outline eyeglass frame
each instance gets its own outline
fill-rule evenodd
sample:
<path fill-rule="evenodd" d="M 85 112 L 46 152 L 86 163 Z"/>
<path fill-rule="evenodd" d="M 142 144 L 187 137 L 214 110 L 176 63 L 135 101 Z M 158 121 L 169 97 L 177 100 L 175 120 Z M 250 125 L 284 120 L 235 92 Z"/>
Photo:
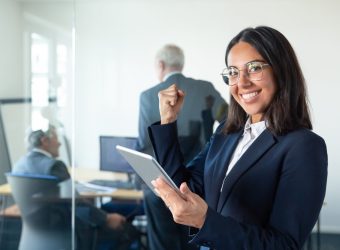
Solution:
<path fill-rule="evenodd" d="M 220 73 L 224 82 L 229 86 L 233 86 L 237 84 L 239 82 L 240 76 L 240 71 L 245 71 L 245 69 L 241 69 L 241 70 L 235 66 L 229 66 L 235 68 L 238 72 L 238 76 L 235 82 L 236 83 L 230 84 L 229 82 L 230 78 L 224 74 L 223 75 L 223 70 L 224 72 L 227 68 L 229 71 L 229 67 L 224 68 L 222 71 L 222 73 Z M 254 63 L 259 63 L 259 64 L 261 67 L 261 72 L 262 74 L 260 79 L 255 79 L 258 81 L 262 79 L 263 75 L 263 67 L 271 66 L 270 64 L 266 63 L 263 61 L 254 60 L 254 61 L 247 62 L 247 63 L 243 65 L 246 66 L 249 64 Z M 250 79 L 250 77 L 248 76 L 252 75 L 247 71 L 247 78 Z M 253 80 L 255 80 L 254 78 Z"/>

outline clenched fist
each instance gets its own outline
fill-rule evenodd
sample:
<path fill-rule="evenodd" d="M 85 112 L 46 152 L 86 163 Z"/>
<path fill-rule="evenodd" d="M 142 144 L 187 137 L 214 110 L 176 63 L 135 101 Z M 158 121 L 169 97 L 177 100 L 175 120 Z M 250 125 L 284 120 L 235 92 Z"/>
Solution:
<path fill-rule="evenodd" d="M 159 105 L 161 121 L 161 124 L 165 124 L 173 122 L 177 119 L 177 115 L 179 112 L 183 104 L 184 98 L 185 95 L 183 91 L 177 88 L 176 84 L 174 84 L 167 88 L 168 89 L 163 90 L 158 93 L 159 101 Z"/>

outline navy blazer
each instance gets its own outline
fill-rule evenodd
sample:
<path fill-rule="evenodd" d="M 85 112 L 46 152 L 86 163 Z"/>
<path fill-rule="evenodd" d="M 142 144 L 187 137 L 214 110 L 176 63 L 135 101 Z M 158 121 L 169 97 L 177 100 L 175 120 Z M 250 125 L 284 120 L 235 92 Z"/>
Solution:
<path fill-rule="evenodd" d="M 153 125 L 149 128 L 150 138 L 153 144 L 156 156 L 159 162 L 178 185 L 184 181 L 188 182 L 193 191 L 201 196 L 208 203 L 208 209 L 204 225 L 192 238 L 192 243 L 220 250 L 261 249 L 300 249 L 316 223 L 325 195 L 328 163 L 326 146 L 323 139 L 309 130 L 301 129 L 291 132 L 283 136 L 275 136 L 267 129 L 258 137 L 238 161 L 224 180 L 231 157 L 244 130 L 231 134 L 222 133 L 224 123 L 222 123 L 200 154 L 185 167 L 182 163 L 182 158 L 177 139 L 176 122 L 165 125 Z"/>

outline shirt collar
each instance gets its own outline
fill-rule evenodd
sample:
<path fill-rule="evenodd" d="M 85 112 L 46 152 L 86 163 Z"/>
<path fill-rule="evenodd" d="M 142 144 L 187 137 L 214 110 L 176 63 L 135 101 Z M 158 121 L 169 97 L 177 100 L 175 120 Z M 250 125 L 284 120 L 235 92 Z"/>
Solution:
<path fill-rule="evenodd" d="M 48 157 L 53 158 L 51 154 L 48 152 L 42 149 L 38 148 L 35 148 L 31 151 L 36 152 L 43 154 Z"/>
<path fill-rule="evenodd" d="M 173 71 L 167 74 L 163 77 L 163 81 L 165 81 L 171 76 L 177 74 L 181 74 L 181 72 L 179 71 Z"/>
<path fill-rule="evenodd" d="M 247 122 L 246 122 L 243 135 L 247 134 L 245 133 L 250 133 L 256 137 L 259 135 L 267 128 L 266 121 L 262 121 L 255 123 L 251 123 L 250 121 L 250 117 L 248 117 Z"/>

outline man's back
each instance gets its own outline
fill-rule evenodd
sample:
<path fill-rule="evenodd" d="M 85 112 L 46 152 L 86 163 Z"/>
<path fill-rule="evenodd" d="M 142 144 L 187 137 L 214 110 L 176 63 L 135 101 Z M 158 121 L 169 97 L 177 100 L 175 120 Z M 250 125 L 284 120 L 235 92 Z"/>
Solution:
<path fill-rule="evenodd" d="M 139 145 L 142 151 L 149 153 L 153 152 L 152 151 L 147 132 L 147 127 L 153 123 L 160 120 L 159 109 L 158 92 L 169 87 L 172 84 L 176 83 L 177 87 L 185 92 L 186 98 L 181 113 L 177 119 L 178 133 L 180 137 L 185 137 L 194 135 L 199 137 L 200 145 L 205 143 L 203 134 L 202 123 L 202 111 L 206 109 L 206 99 L 209 95 L 214 97 L 215 102 L 212 108 L 212 112 L 216 114 L 219 107 L 226 102 L 224 100 L 210 82 L 188 78 L 180 73 L 176 74 L 172 75 L 165 81 L 145 91 L 141 94 L 140 101 L 139 133 Z"/>
<path fill-rule="evenodd" d="M 66 166 L 63 162 L 47 156 L 39 152 L 32 151 L 23 157 L 14 165 L 13 169 L 13 173 L 36 174 L 49 175 L 57 176 L 60 180 L 64 180 L 70 178 L 70 176 L 67 170 Z"/>

